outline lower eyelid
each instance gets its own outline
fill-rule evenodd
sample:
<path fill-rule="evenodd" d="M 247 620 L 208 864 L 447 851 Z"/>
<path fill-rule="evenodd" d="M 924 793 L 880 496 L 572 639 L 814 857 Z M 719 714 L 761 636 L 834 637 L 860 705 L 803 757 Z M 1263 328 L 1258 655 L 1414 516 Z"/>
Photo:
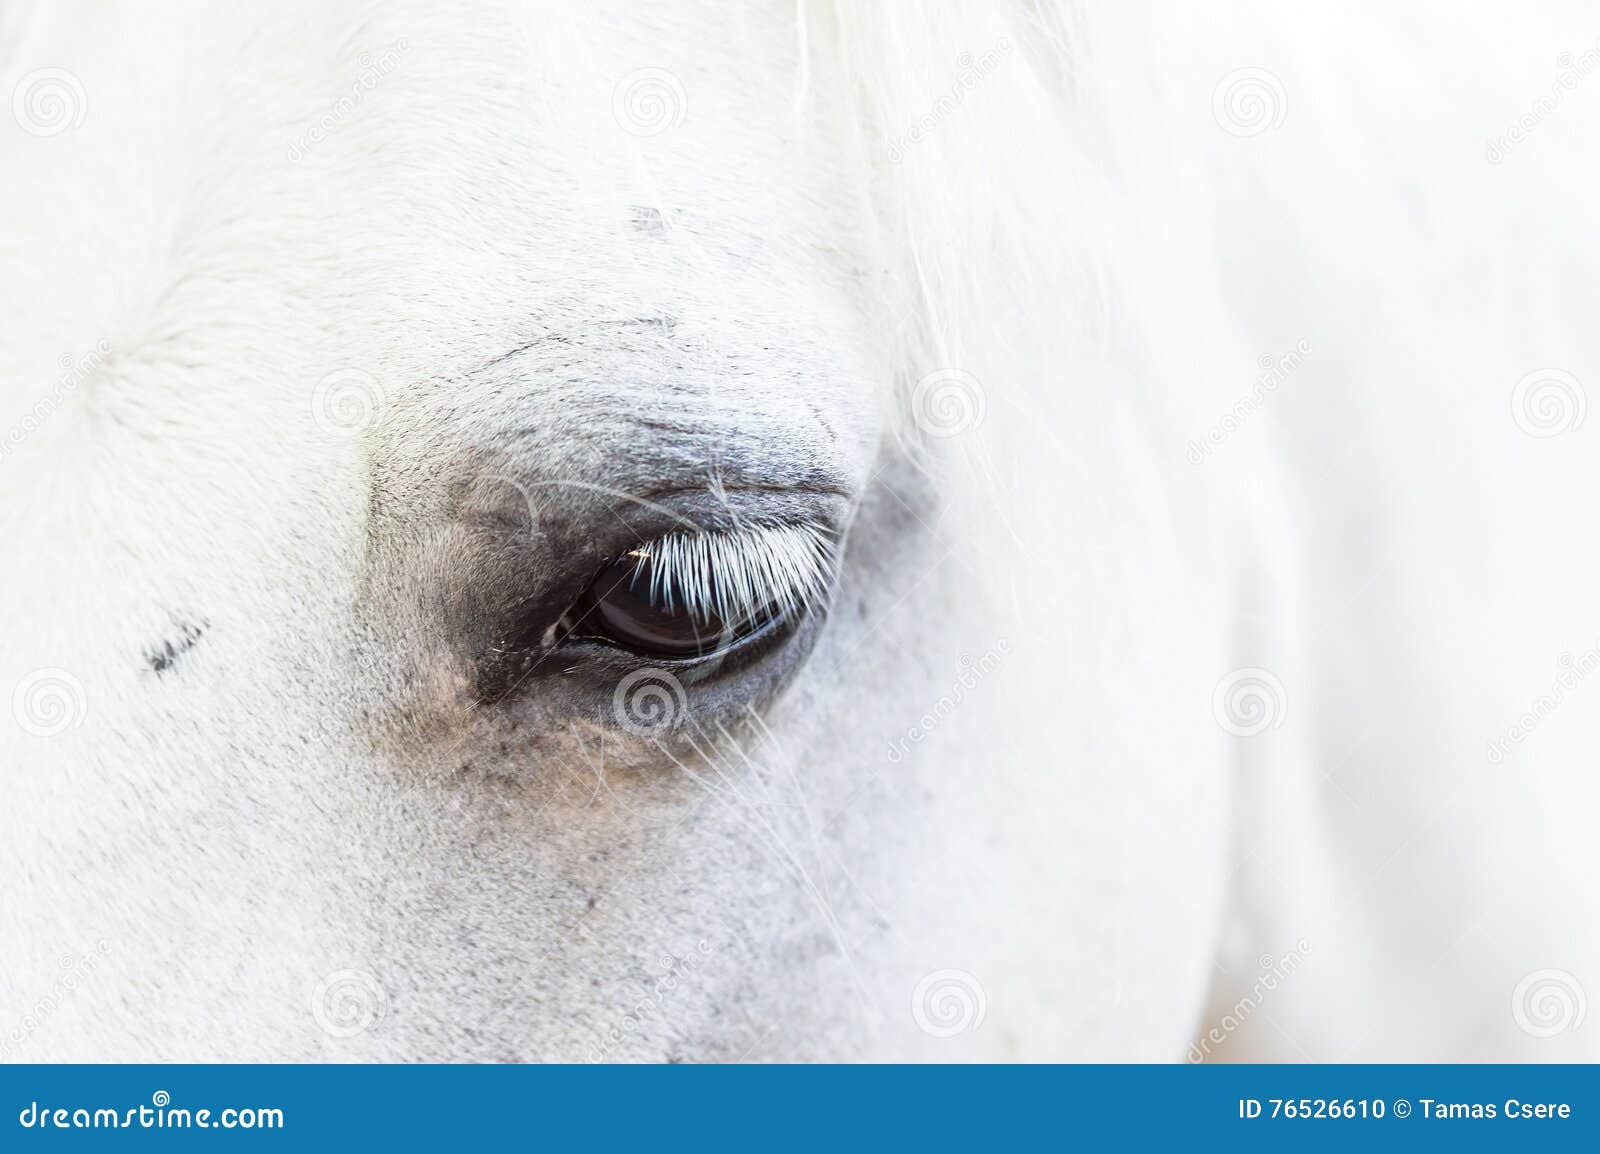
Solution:
<path fill-rule="evenodd" d="M 566 646 L 575 651 L 585 648 L 616 655 L 631 663 L 643 663 L 686 670 L 705 669 L 725 665 L 729 660 L 782 640 L 802 623 L 796 618 L 776 617 L 765 624 L 728 645 L 713 649 L 696 656 L 677 657 L 637 654 L 609 640 L 580 632 L 574 633 Z"/>

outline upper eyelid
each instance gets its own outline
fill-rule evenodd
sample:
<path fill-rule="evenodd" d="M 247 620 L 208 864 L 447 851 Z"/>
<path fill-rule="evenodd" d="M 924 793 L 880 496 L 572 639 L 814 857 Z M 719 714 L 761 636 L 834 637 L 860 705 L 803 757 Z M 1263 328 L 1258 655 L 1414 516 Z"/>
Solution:
<path fill-rule="evenodd" d="M 473 456 L 493 460 L 495 473 L 519 475 L 535 499 L 561 502 L 587 488 L 602 511 L 609 502 L 630 519 L 645 520 L 651 501 L 721 526 L 736 519 L 713 508 L 719 487 L 758 516 L 795 520 L 809 503 L 812 517 L 831 523 L 835 511 L 817 507 L 854 501 L 864 480 L 855 442 L 840 440 L 837 430 L 852 404 L 833 399 L 832 391 L 802 400 L 786 393 L 808 387 L 813 379 L 850 379 L 824 352 L 693 340 L 679 353 L 663 355 L 662 346 L 676 346 L 680 319 L 670 310 L 608 317 L 565 330 L 536 325 L 511 337 L 501 351 L 466 372 L 452 402 L 471 414 Z M 567 412 L 578 435 L 552 440 L 548 423 L 536 415 L 553 407 Z"/>
<path fill-rule="evenodd" d="M 506 473 L 487 474 L 491 485 L 509 484 L 537 517 L 543 505 L 541 493 L 577 490 L 594 498 L 591 515 L 609 514 L 614 520 L 630 524 L 634 518 L 650 518 L 667 523 L 656 532 L 663 536 L 672 531 L 705 532 L 732 531 L 750 527 L 752 523 L 812 523 L 820 528 L 844 516 L 855 495 L 844 484 L 828 482 L 783 484 L 715 483 L 672 484 L 634 492 L 576 478 L 514 480 Z"/>

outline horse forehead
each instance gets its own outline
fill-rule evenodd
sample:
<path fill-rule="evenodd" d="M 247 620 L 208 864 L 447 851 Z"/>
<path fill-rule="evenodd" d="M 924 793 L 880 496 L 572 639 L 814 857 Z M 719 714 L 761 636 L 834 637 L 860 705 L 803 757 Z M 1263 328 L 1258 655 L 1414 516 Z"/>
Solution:
<path fill-rule="evenodd" d="M 266 541 L 282 563 L 338 573 L 339 549 L 362 519 L 370 477 L 359 440 L 329 434 L 325 399 L 353 391 L 389 423 L 379 450 L 443 473 L 464 444 L 514 432 L 536 453 L 584 449 L 561 431 L 579 417 L 595 436 L 638 449 L 667 444 L 666 426 L 704 422 L 847 434 L 858 460 L 872 428 L 871 358 L 862 346 L 823 148 L 793 124 L 794 42 L 783 21 L 731 20 L 714 10 L 637 30 L 602 4 L 553 14 L 517 8 L 441 23 L 420 6 L 399 6 L 368 22 L 320 6 L 300 14 L 222 16 L 171 29 L 50 29 L 88 44 L 72 61 L 95 103 L 77 131 L 17 152 L 26 170 L 3 188 L 31 278 L 0 279 L 0 293 L 20 321 L 0 404 L 23 406 L 50 389 L 63 358 L 108 349 L 68 402 L 97 420 L 92 467 L 66 473 L 57 496 L 84 511 L 83 557 L 105 548 L 145 557 L 121 619 L 141 622 L 115 642 L 130 653 L 183 630 L 165 619 L 185 589 L 250 588 L 244 568 Z M 62 410 L 25 452 L 86 426 L 85 413 Z M 182 504 L 156 498 L 172 476 L 198 481 Z M 115 189 L 117 195 L 85 200 L 50 193 L 65 186 Z M 19 463 L 2 482 L 27 486 L 45 471 Z M 127 36 L 149 52 L 113 50 Z M 247 461 L 250 490 L 231 476 Z M 278 513 L 259 507 L 268 488 Z"/>
<path fill-rule="evenodd" d="M 127 355 L 166 340 L 217 345 L 254 335 L 252 354 L 267 371 L 304 372 L 316 367 L 271 363 L 287 351 L 258 339 L 270 331 L 282 346 L 308 341 L 307 360 L 417 361 L 407 371 L 440 372 L 497 357 L 527 336 L 528 317 L 543 313 L 555 327 L 653 317 L 709 331 L 708 344 L 737 329 L 763 338 L 785 328 L 810 344 L 825 343 L 848 271 L 836 254 L 838 200 L 819 147 L 793 119 L 796 43 L 784 20 L 729 17 L 694 5 L 675 19 L 626 20 L 607 3 L 550 12 L 535 4 L 443 23 L 420 6 L 399 6 L 370 21 L 320 8 L 303 16 L 316 33 L 295 27 L 300 17 L 229 14 L 134 38 L 166 52 L 114 51 L 130 28 L 41 29 L 40 37 L 69 39 L 92 111 L 67 138 L 13 143 L 15 177 L 1 193 L 24 263 L 41 274 L 0 284 L 8 314 L 18 318 L 17 395 L 32 396 L 63 358 L 106 342 Z M 99 200 L 45 194 L 70 185 L 118 190 Z"/>

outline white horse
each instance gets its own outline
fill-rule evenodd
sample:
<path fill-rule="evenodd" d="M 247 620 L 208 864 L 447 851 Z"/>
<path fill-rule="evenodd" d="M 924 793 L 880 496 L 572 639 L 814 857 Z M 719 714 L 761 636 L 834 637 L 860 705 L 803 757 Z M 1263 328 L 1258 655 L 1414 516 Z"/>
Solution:
<path fill-rule="evenodd" d="M 342 4 L 113 10 L 7 2 L 0 15 L 0 542 L 0 1055 L 7 1059 L 1395 1059 L 1600 1057 L 1594 885 L 1600 554 L 1584 518 L 1600 469 L 1584 391 L 1600 379 L 1591 198 L 1600 170 L 1600 31 L 1583 12 L 1390 7 L 901 5 Z"/>

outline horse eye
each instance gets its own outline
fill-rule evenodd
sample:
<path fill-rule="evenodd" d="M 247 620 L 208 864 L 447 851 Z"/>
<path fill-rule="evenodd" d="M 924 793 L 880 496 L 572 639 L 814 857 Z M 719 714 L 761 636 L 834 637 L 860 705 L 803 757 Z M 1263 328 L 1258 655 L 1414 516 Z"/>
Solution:
<path fill-rule="evenodd" d="M 706 655 L 731 646 L 759 632 L 782 615 L 773 610 L 729 622 L 712 611 L 691 606 L 718 603 L 713 589 L 710 597 L 702 596 L 697 602 L 671 575 L 658 575 L 650 558 L 628 553 L 606 566 L 594 579 L 568 614 L 570 622 L 566 636 L 604 641 L 644 656 L 681 659 Z"/>

